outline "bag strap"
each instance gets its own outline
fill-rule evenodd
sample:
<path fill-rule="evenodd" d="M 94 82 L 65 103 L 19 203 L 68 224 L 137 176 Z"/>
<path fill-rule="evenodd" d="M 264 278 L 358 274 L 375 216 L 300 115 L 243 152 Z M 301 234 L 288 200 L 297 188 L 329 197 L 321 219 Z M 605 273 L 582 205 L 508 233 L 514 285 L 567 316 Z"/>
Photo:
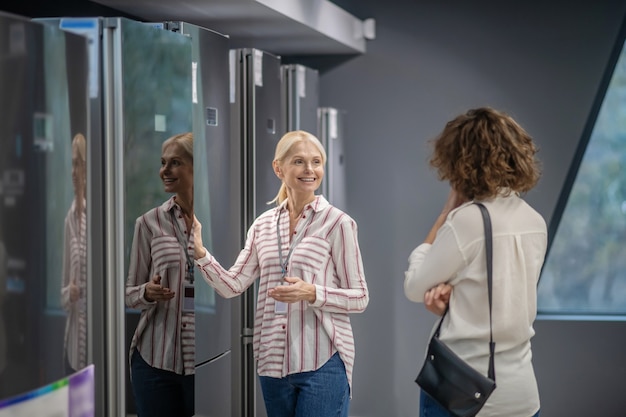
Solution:
<path fill-rule="evenodd" d="M 490 354 L 489 361 L 488 377 L 494 381 L 495 381 L 495 367 L 494 363 L 495 343 L 493 340 L 492 319 L 492 304 L 493 282 L 493 253 L 492 230 L 491 222 L 489 213 L 487 209 L 482 203 L 474 202 L 480 209 L 483 219 L 485 239 L 486 251 L 487 280 L 488 288 L 490 334 L 489 350 Z M 439 337 L 441 325 L 449 309 L 449 304 L 441 318 L 433 336 L 434 337 Z"/>
<path fill-rule="evenodd" d="M 495 368 L 494 364 L 495 342 L 493 341 L 492 318 L 492 304 L 493 282 L 493 252 L 492 227 L 489 213 L 486 207 L 482 203 L 474 202 L 480 208 L 483 218 L 485 238 L 486 250 L 486 260 L 488 284 L 489 315 L 490 325 L 490 340 L 489 347 L 490 353 L 488 375 L 489 378 L 495 381 Z"/>

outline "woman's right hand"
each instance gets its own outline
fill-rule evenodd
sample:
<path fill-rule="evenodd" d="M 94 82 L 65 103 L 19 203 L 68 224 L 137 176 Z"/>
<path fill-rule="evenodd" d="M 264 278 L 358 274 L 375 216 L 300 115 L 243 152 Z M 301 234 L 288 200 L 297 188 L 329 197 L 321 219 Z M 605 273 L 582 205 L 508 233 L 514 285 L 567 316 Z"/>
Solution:
<path fill-rule="evenodd" d="M 442 210 L 442 214 L 446 216 L 453 210 L 460 206 L 462 204 L 469 200 L 457 191 L 455 189 L 451 188 L 448 195 L 447 201 L 446 201 Z"/>
<path fill-rule="evenodd" d="M 156 301 L 166 301 L 171 299 L 175 296 L 175 292 L 172 291 L 168 288 L 161 286 L 161 278 L 159 275 L 155 275 L 150 282 L 147 283 L 145 289 L 144 297 L 147 301 L 151 302 Z"/>
<path fill-rule="evenodd" d="M 197 259 L 203 258 L 206 254 L 206 248 L 203 246 L 201 229 L 202 231 L 202 225 L 194 214 L 194 258 Z"/>
<path fill-rule="evenodd" d="M 80 294 L 80 290 L 78 286 L 74 283 L 70 283 L 69 288 L 70 302 L 76 302 L 79 298 Z"/>
<path fill-rule="evenodd" d="M 445 283 L 441 283 L 427 291 L 424 295 L 424 304 L 427 310 L 439 316 L 443 315 L 448 306 L 450 298 L 451 293 L 453 288 L 451 285 Z"/>
<path fill-rule="evenodd" d="M 464 203 L 468 200 L 455 190 L 452 187 L 449 192 L 448 197 L 444 205 L 440 214 L 436 220 L 423 243 L 432 244 L 436 237 L 438 231 L 442 226 L 445 222 L 450 212 Z"/>

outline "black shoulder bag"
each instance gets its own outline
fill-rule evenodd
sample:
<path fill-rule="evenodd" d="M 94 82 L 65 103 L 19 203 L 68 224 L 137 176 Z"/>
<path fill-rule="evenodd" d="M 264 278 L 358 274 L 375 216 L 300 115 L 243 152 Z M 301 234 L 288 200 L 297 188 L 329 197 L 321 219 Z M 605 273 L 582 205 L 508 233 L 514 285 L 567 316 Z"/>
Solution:
<path fill-rule="evenodd" d="M 479 207 L 483 217 L 486 247 L 490 328 L 490 337 L 489 348 L 490 352 L 488 377 L 477 371 L 458 356 L 439 339 L 440 329 L 448 309 L 444 313 L 429 343 L 426 359 L 415 381 L 426 393 L 452 414 L 458 417 L 473 417 L 479 412 L 488 398 L 496 387 L 495 379 L 494 360 L 495 343 L 493 342 L 492 321 L 492 234 L 490 217 L 487 209 L 480 203 L 476 203 Z"/>

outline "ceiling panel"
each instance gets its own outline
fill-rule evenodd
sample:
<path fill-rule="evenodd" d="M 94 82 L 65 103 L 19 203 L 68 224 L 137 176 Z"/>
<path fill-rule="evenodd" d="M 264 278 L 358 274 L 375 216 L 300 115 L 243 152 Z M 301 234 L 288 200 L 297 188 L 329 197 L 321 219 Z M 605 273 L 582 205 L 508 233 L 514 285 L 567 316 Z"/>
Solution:
<path fill-rule="evenodd" d="M 137 17 L 145 21 L 182 21 L 208 28 L 229 36 L 233 47 L 254 47 L 279 55 L 315 55 L 360 54 L 366 51 L 366 40 L 363 34 L 364 22 L 327 0 L 131 0 L 92 0 L 95 2 Z"/>

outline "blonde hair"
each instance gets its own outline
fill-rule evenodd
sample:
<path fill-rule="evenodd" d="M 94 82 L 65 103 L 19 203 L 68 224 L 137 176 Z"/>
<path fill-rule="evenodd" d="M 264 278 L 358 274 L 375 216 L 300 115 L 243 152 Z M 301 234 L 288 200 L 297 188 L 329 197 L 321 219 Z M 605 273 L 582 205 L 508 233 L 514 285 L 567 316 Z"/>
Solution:
<path fill-rule="evenodd" d="M 80 197 L 84 197 L 86 192 L 86 178 L 87 174 L 86 169 L 86 137 L 81 133 L 77 133 L 72 139 L 71 145 L 72 151 L 72 176 L 76 175 L 76 177 L 79 181 L 76 186 L 75 193 L 80 193 Z"/>
<path fill-rule="evenodd" d="M 162 152 L 169 146 L 173 144 L 179 145 L 183 150 L 187 157 L 191 160 L 193 165 L 193 132 L 185 132 L 170 137 L 163 142 L 162 147 Z"/>
<path fill-rule="evenodd" d="M 297 130 L 288 132 L 284 135 L 282 137 L 277 144 L 275 153 L 274 162 L 282 163 L 293 147 L 295 145 L 302 142 L 307 141 L 315 145 L 319 151 L 322 157 L 322 165 L 326 163 L 327 156 L 324 147 L 317 137 L 310 133 L 302 130 Z M 270 204 L 275 203 L 279 205 L 288 198 L 287 188 L 283 181 L 275 198 L 267 203 Z"/>
<path fill-rule="evenodd" d="M 73 137 L 72 142 L 72 148 L 76 150 L 77 154 L 82 162 L 86 162 L 86 140 L 85 136 L 81 133 L 78 133 Z"/>
<path fill-rule="evenodd" d="M 83 201 L 86 197 L 87 190 L 86 149 L 86 137 L 81 133 L 77 133 L 72 139 L 71 145 L 72 151 L 72 172 L 74 191 L 74 196 L 76 207 L 76 215 L 79 220 L 84 214 L 85 206 Z"/>

